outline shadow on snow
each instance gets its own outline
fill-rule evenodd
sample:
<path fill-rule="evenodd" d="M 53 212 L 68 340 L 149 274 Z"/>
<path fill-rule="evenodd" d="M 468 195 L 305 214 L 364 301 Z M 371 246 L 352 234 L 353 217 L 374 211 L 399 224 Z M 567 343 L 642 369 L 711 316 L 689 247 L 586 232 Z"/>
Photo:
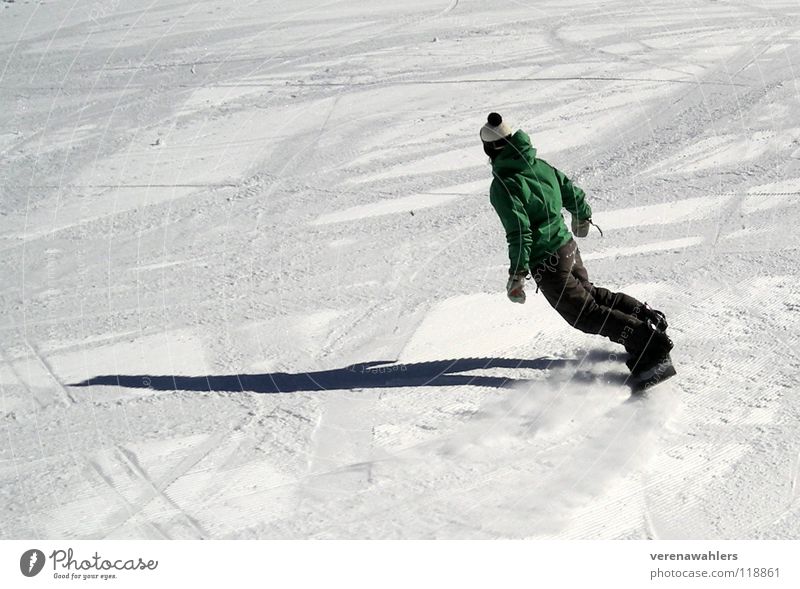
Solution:
<path fill-rule="evenodd" d="M 281 393 L 353 389 L 432 386 L 460 386 L 509 387 L 526 380 L 495 376 L 460 374 L 476 370 L 496 368 L 545 370 L 573 365 L 579 368 L 582 362 L 604 354 L 599 351 L 591 351 L 582 360 L 548 358 L 526 359 L 494 358 L 465 358 L 402 364 L 395 364 L 390 361 L 375 361 L 351 365 L 343 368 L 311 372 L 294 373 L 277 372 L 273 373 L 195 376 L 165 375 L 100 375 L 70 386 L 83 387 L 97 385 L 105 385 L 168 391 L 182 391 Z M 577 372 L 570 377 L 576 380 L 593 380 L 597 377 L 583 372 Z"/>

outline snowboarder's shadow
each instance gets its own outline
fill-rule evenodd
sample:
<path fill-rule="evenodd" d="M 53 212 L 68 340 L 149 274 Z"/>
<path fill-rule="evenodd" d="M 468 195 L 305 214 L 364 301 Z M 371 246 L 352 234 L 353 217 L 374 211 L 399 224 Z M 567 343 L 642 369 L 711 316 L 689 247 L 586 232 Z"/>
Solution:
<path fill-rule="evenodd" d="M 542 357 L 534 359 L 488 358 L 465 358 L 401 364 L 385 361 L 374 361 L 356 364 L 337 369 L 296 373 L 277 372 L 273 373 L 191 376 L 171 375 L 100 375 L 72 385 L 78 387 L 100 385 L 168 391 L 199 391 L 277 393 L 306 392 L 351 389 L 436 386 L 477 386 L 503 388 L 523 383 L 526 379 L 504 377 L 499 375 L 463 374 L 473 371 L 499 368 L 545 370 L 572 366 L 579 367 L 596 352 L 590 352 L 585 356 L 574 359 L 562 359 Z M 591 373 L 584 370 L 576 370 L 572 377 L 578 380 L 593 380 Z"/>

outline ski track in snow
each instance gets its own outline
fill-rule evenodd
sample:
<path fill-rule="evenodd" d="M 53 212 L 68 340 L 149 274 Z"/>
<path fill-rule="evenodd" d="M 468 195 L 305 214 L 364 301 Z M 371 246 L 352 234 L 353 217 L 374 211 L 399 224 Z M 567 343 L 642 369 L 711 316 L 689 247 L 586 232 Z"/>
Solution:
<path fill-rule="evenodd" d="M 241 4 L 164 2 L 91 16 L 94 3 L 81 0 L 75 5 L 6 3 L 0 29 L 0 93 L 7 108 L 0 115 L 0 299 L 6 312 L 0 322 L 0 503 L 3 538 L 642 538 L 665 539 L 796 538 L 799 534 L 800 407 L 797 400 L 800 299 L 796 265 L 800 139 L 795 71 L 800 59 L 800 12 L 795 2 L 654 4 L 564 2 L 539 4 L 442 2 Z M 586 190 L 604 237 L 594 232 L 579 244 L 594 282 L 629 292 L 668 312 L 678 376 L 641 398 L 630 397 L 613 343 L 573 331 L 532 288 L 525 306 L 509 304 L 504 295 L 506 253 L 503 231 L 486 197 L 492 176 L 476 136 L 490 109 L 529 131 L 541 157 L 562 169 Z"/>

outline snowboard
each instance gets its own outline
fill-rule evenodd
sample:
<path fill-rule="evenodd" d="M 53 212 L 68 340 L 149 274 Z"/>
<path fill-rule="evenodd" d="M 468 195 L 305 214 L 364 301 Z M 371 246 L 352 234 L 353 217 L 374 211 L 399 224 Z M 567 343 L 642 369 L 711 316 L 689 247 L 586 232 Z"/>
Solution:
<path fill-rule="evenodd" d="M 664 359 L 654 366 L 646 370 L 631 375 L 628 380 L 629 385 L 634 393 L 642 392 L 663 382 L 676 375 L 677 373 L 672 362 L 671 358 L 668 354 Z"/>

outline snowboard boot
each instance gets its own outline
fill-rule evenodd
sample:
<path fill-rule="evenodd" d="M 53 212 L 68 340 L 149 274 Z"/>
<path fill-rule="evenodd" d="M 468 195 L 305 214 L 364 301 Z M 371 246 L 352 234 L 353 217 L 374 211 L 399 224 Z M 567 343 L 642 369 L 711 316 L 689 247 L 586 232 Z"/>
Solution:
<path fill-rule="evenodd" d="M 650 370 L 669 357 L 669 354 L 673 347 L 673 342 L 665 332 L 658 329 L 652 321 L 645 319 L 644 323 L 632 333 L 631 341 L 625 346 L 631 356 L 626 363 L 631 372 L 635 376 Z"/>

